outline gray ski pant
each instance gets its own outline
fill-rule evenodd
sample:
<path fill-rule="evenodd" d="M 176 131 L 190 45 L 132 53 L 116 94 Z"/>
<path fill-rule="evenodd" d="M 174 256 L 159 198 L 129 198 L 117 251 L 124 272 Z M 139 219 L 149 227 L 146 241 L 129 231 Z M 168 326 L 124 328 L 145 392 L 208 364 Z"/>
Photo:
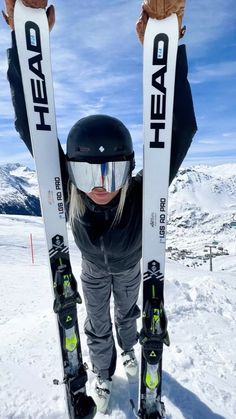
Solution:
<path fill-rule="evenodd" d="M 94 264 L 84 259 L 82 260 L 82 272 L 81 277 L 85 303 L 87 312 L 87 316 L 84 327 L 88 344 L 90 357 L 93 367 L 94 372 L 103 378 L 109 378 L 114 374 L 116 366 L 116 351 L 112 328 L 112 323 L 110 311 L 110 302 L 111 292 L 113 292 L 114 302 L 114 319 L 117 339 L 120 347 L 123 351 L 130 351 L 137 341 L 138 336 L 137 331 L 137 319 L 140 315 L 140 310 L 137 304 L 141 277 L 139 263 L 133 267 L 122 272 L 109 274 L 105 271 L 103 271 Z"/>

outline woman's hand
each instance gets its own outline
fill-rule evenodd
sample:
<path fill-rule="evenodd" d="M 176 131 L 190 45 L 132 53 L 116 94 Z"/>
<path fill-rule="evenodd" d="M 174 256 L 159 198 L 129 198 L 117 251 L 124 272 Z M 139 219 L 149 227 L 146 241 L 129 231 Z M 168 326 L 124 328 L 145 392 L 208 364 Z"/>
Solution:
<path fill-rule="evenodd" d="M 6 22 L 10 27 L 13 31 L 14 29 L 14 8 L 16 0 L 5 0 L 5 8 L 6 12 L 2 11 L 3 16 Z M 22 0 L 22 2 L 25 6 L 35 8 L 44 8 L 44 10 L 47 6 L 47 0 Z M 48 7 L 46 11 L 49 27 L 50 31 L 53 27 L 55 22 L 55 9 L 53 5 L 52 5 Z"/>
<path fill-rule="evenodd" d="M 180 38 L 184 35 L 186 28 L 182 28 L 182 21 L 184 10 L 185 0 L 144 0 L 142 4 L 142 9 L 141 14 L 138 21 L 136 25 L 136 30 L 141 43 L 143 43 L 145 30 L 146 28 L 147 22 L 149 18 L 159 19 L 163 19 L 169 16 L 173 13 L 177 14 L 179 25 L 179 36 Z"/>

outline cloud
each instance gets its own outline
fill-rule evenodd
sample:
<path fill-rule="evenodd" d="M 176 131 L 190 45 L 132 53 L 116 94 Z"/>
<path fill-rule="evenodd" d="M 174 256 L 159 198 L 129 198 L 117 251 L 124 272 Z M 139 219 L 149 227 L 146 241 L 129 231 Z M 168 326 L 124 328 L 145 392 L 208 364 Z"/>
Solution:
<path fill-rule="evenodd" d="M 143 142 L 142 121 L 142 48 L 139 43 L 135 31 L 135 23 L 139 14 L 141 1 L 133 0 L 115 0 L 111 2 L 104 0 L 92 0 L 91 2 L 71 0 L 70 4 L 59 0 L 56 5 L 56 24 L 51 34 L 51 50 L 58 132 L 59 137 L 64 145 L 69 130 L 76 120 L 88 114 L 105 113 L 113 115 L 123 120 L 130 130 L 133 138 L 138 166 L 142 167 L 142 146 Z M 236 43 L 235 34 L 236 21 L 235 0 L 207 2 L 203 0 L 187 0 L 184 22 L 187 26 L 187 32 L 183 40 L 187 45 L 189 56 L 190 79 L 193 89 L 193 95 L 199 128 L 198 133 L 186 159 L 205 158 L 208 152 L 212 159 L 219 159 L 216 155 L 224 152 L 236 159 L 236 152 L 233 146 L 235 137 L 235 88 L 236 63 L 231 46 Z M 14 130 L 14 114 L 10 98 L 9 86 L 6 77 L 7 60 L 5 50 L 10 44 L 10 32 L 7 26 L 0 27 L 0 72 L 1 132 L 3 149 L 0 153 L 12 160 L 11 147 L 15 150 L 15 158 L 22 156 L 23 145 Z"/>
<path fill-rule="evenodd" d="M 187 26 L 187 31 L 185 37 L 186 42 L 189 46 L 189 50 L 191 57 L 197 57 L 205 55 L 208 50 L 215 44 L 217 49 L 219 38 L 225 39 L 229 36 L 235 36 L 236 17 L 235 8 L 235 0 L 227 0 L 227 2 L 222 2 L 222 0 L 207 1 L 203 0 L 187 0 L 185 9 L 184 22 Z"/>
<path fill-rule="evenodd" d="M 236 60 L 234 61 L 216 62 L 213 64 L 209 64 L 205 65 L 197 66 L 191 72 L 189 77 L 190 83 L 195 84 L 210 82 L 214 82 L 218 80 L 227 80 L 227 76 L 228 77 L 236 76 Z"/>
<path fill-rule="evenodd" d="M 109 7 L 106 0 L 94 1 L 88 6 L 87 2 L 80 2 L 79 7 L 77 1 L 71 1 L 71 11 L 73 8 L 73 30 L 71 30 L 71 13 L 68 14 L 68 5 L 63 2 L 61 2 L 57 15 L 58 25 L 57 23 L 55 34 L 59 36 L 63 33 L 63 45 L 68 42 L 77 43 L 81 49 L 104 51 L 108 48 L 111 53 L 110 55 L 117 54 L 122 54 L 122 50 L 110 50 L 115 45 L 122 44 L 123 49 L 130 44 L 130 36 L 136 40 L 135 29 L 135 24 L 139 11 L 136 0 L 109 2 Z M 127 40 L 129 36 L 129 42 L 123 42 Z M 66 30 L 67 37 L 64 36 Z"/>
<path fill-rule="evenodd" d="M 25 151 L 27 152 L 23 152 L 7 154 L 3 157 L 1 157 L 0 162 L 2 164 L 9 162 L 19 162 L 19 161 L 33 159 L 30 156 L 29 152 Z"/>
<path fill-rule="evenodd" d="M 205 137 L 205 136 L 199 138 L 199 133 L 195 137 L 184 162 L 184 166 L 188 166 L 191 164 L 206 164 L 211 165 L 222 164 L 231 162 L 235 162 L 236 152 L 236 131 L 228 133 L 225 137 L 225 133 L 217 134 L 210 136 Z"/>
<path fill-rule="evenodd" d="M 222 156 L 224 155 L 215 156 L 204 154 L 196 156 L 189 154 L 188 154 L 182 165 L 184 167 L 188 167 L 194 165 L 204 164 L 212 166 L 225 164 L 230 163 L 235 163 L 235 157 L 233 156 Z"/>
<path fill-rule="evenodd" d="M 236 131 L 235 133 L 231 133 L 231 135 L 227 137 L 226 137 L 222 134 L 214 135 L 214 137 L 204 137 L 199 139 L 197 138 L 193 143 L 191 147 L 191 154 L 195 154 L 200 153 L 209 154 L 216 153 L 216 154 L 220 153 L 224 154 L 228 153 L 230 155 L 234 154 L 234 158 L 235 157 L 236 151 Z"/>

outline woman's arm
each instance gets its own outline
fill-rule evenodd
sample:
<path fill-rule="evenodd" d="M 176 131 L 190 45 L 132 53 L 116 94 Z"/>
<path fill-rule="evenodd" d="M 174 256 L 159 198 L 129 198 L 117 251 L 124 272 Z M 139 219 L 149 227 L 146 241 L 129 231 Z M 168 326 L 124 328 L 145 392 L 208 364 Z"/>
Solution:
<path fill-rule="evenodd" d="M 25 143 L 32 156 L 33 154 L 32 147 L 27 116 L 25 101 L 22 82 L 21 74 L 18 55 L 17 50 L 15 36 L 15 32 L 13 31 L 11 32 L 12 38 L 12 48 L 7 50 L 8 60 L 8 70 L 7 75 L 10 85 L 12 101 L 15 113 L 15 127 L 21 138 Z"/>
<path fill-rule="evenodd" d="M 187 79 L 188 68 L 185 44 L 178 47 L 176 70 L 175 87 L 174 102 L 173 115 L 172 138 L 171 154 L 170 175 L 170 183 L 172 182 L 191 144 L 193 137 L 197 131 L 197 127 L 194 110 L 191 91 L 189 83 Z"/>
<path fill-rule="evenodd" d="M 21 138 L 24 142 L 29 150 L 32 156 L 33 156 L 32 144 L 30 134 L 29 128 L 26 108 L 23 87 L 21 74 L 18 55 L 16 44 L 15 35 L 14 31 L 12 31 L 12 47 L 7 51 L 8 57 L 8 70 L 7 74 L 10 85 L 12 100 L 13 105 L 15 113 L 15 127 Z M 67 200 L 67 192 L 68 174 L 66 166 L 66 162 L 64 153 L 59 141 L 58 142 L 59 151 L 61 170 L 62 174 L 63 186 L 65 201 Z"/>

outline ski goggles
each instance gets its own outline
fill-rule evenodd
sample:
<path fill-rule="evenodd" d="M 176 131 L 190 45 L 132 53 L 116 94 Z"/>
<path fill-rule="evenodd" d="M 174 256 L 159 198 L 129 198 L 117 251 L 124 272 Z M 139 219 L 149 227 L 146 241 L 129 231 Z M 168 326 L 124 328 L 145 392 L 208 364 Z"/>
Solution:
<path fill-rule="evenodd" d="M 86 193 L 91 192 L 94 188 L 99 187 L 104 188 L 108 192 L 113 192 L 118 190 L 123 187 L 131 171 L 131 161 L 123 161 L 107 162 L 99 164 L 93 164 L 86 162 L 67 161 L 68 169 L 70 178 L 73 184 L 80 190 Z"/>

